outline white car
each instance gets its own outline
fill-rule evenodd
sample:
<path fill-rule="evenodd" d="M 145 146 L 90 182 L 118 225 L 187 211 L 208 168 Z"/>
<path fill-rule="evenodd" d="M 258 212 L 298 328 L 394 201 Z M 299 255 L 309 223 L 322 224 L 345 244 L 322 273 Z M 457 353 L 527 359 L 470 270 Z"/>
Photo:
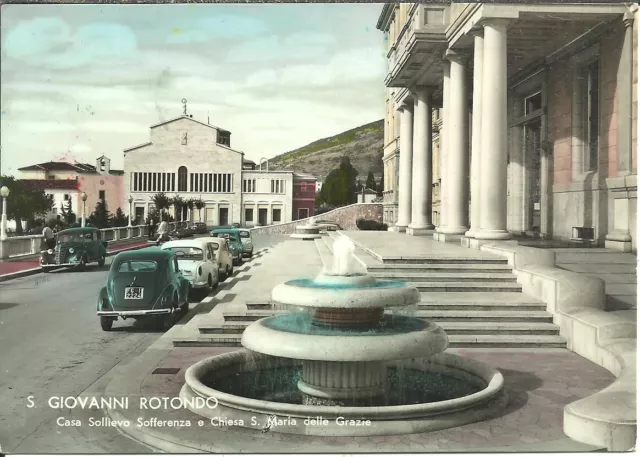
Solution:
<path fill-rule="evenodd" d="M 229 247 L 228 240 L 224 238 L 214 237 L 205 237 L 197 239 L 210 244 L 215 254 L 215 258 L 217 262 L 220 278 L 222 281 L 233 274 L 233 257 Z"/>
<path fill-rule="evenodd" d="M 218 264 L 216 261 L 215 253 L 209 243 L 203 241 L 202 237 L 197 239 L 168 241 L 161 246 L 162 250 L 170 250 L 175 253 L 178 261 L 178 265 L 185 279 L 189 280 L 192 289 L 203 289 L 208 292 L 214 289 L 219 284 L 219 277 Z"/>

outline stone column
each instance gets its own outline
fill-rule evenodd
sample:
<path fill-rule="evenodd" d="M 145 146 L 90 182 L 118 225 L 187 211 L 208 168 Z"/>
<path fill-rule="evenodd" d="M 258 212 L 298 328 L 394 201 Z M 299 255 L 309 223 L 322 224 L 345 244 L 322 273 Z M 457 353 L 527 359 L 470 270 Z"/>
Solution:
<path fill-rule="evenodd" d="M 439 224 L 436 229 L 437 233 L 434 233 L 434 239 L 439 240 L 441 235 L 447 226 L 448 208 L 447 210 L 448 191 L 447 186 L 449 181 L 447 175 L 447 164 L 449 144 L 448 143 L 449 122 L 450 104 L 449 100 L 450 92 L 450 62 L 447 60 L 443 60 L 443 94 L 442 125 L 440 131 L 439 160 L 438 164 L 441 178 L 440 189 L 440 211 Z"/>
<path fill-rule="evenodd" d="M 411 221 L 412 191 L 413 131 L 413 107 L 407 104 L 403 104 L 399 109 L 401 118 L 400 145 L 399 183 L 398 220 L 394 227 L 394 231 L 405 232 Z"/>
<path fill-rule="evenodd" d="M 471 201 L 470 228 L 465 235 L 473 238 L 480 225 L 481 164 L 481 136 L 482 114 L 482 82 L 484 39 L 482 31 L 473 31 L 474 41 L 473 93 L 472 116 L 471 165 Z"/>
<path fill-rule="evenodd" d="M 407 235 L 423 235 L 429 230 L 433 230 L 432 217 L 432 125 L 431 101 L 432 89 L 427 87 L 418 87 L 414 94 L 414 121 L 413 144 L 412 189 L 412 207 L 411 222 L 407 229 Z"/>
<path fill-rule="evenodd" d="M 507 86 L 507 21 L 503 19 L 492 19 L 483 23 L 484 28 L 483 85 L 481 149 L 482 153 L 481 171 L 480 214 L 480 229 L 474 237 L 478 240 L 510 239 L 510 235 L 507 229 Z"/>
<path fill-rule="evenodd" d="M 625 176 L 632 173 L 632 134 L 633 78 L 633 17 L 623 19 L 624 29 L 624 37 L 620 60 L 617 75 L 617 176 Z"/>
<path fill-rule="evenodd" d="M 255 203 L 254 208 L 254 226 L 258 226 L 259 218 L 258 220 L 259 207 L 258 203 Z"/>
<path fill-rule="evenodd" d="M 450 61 L 449 96 L 449 113 L 447 117 L 448 124 L 447 131 L 447 155 L 446 176 L 447 200 L 446 204 L 447 220 L 447 226 L 442 229 L 440 233 L 452 235 L 462 235 L 468 230 L 469 196 L 469 117 L 466 78 L 466 67 L 464 57 L 450 52 L 447 57 Z M 446 237 L 440 237 L 440 241 L 444 241 Z"/>
<path fill-rule="evenodd" d="M 272 220 L 273 214 L 273 206 L 270 202 L 268 206 L 267 225 L 272 225 L 273 223 L 273 218 Z"/>

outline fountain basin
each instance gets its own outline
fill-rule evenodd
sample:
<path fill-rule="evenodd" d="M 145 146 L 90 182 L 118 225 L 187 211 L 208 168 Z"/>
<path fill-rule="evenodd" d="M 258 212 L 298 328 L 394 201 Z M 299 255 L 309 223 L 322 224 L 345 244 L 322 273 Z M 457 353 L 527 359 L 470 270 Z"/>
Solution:
<path fill-rule="evenodd" d="M 328 331 L 324 333 L 320 330 L 307 333 L 281 330 L 278 326 L 269 324 L 277 321 L 279 317 L 270 317 L 254 322 L 246 328 L 242 335 L 241 344 L 247 349 L 273 356 L 294 359 L 343 362 L 352 362 L 400 360 L 418 357 L 424 357 L 444 351 L 448 345 L 448 338 L 444 330 L 435 324 L 412 318 L 405 318 L 416 323 L 416 327 L 409 330 L 388 333 L 373 331 L 356 332 Z"/>
<path fill-rule="evenodd" d="M 322 275 L 314 280 L 306 279 L 293 280 L 276 286 L 272 291 L 271 299 L 276 304 L 318 308 L 379 308 L 400 307 L 414 305 L 420 301 L 420 293 L 417 289 L 406 286 L 404 282 L 388 281 L 377 281 L 371 282 L 368 275 L 349 276 L 341 278 L 337 276 Z"/>
<path fill-rule="evenodd" d="M 295 238 L 307 240 L 311 240 L 316 239 L 321 237 L 320 232 L 321 227 L 313 222 L 306 225 L 299 225 L 295 227 L 295 233 L 291 234 L 291 238 Z"/>
<path fill-rule="evenodd" d="M 237 425 L 248 428 L 261 429 L 270 424 L 278 424 L 270 430 L 274 432 L 322 436 L 365 436 L 403 434 L 440 430 L 483 420 L 498 413 L 507 402 L 502 375 L 496 370 L 480 362 L 448 353 L 442 353 L 426 358 L 408 360 L 399 365 L 402 370 L 413 370 L 426 376 L 446 376 L 468 386 L 468 394 L 446 400 L 412 404 L 366 407 L 361 406 L 343 407 L 288 403 L 280 401 L 264 400 L 237 395 L 208 386 L 230 380 L 230 385 L 235 385 L 236 375 L 250 375 L 255 372 L 273 368 L 273 357 L 263 356 L 248 357 L 248 351 L 241 350 L 204 359 L 189 368 L 185 374 L 185 382 L 180 395 L 191 411 L 204 417 L 233 421 Z M 197 408 L 192 401 L 195 397 L 216 398 L 218 407 L 213 408 Z M 282 359 L 279 366 L 296 370 L 302 363 L 292 359 Z M 446 387 L 452 383 L 448 381 L 441 389 L 447 395 L 452 388 Z"/>

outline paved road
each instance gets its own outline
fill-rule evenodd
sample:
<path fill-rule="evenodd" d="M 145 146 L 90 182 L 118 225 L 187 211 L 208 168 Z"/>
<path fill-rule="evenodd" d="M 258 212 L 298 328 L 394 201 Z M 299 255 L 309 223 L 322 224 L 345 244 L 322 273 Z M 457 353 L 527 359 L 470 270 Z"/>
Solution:
<path fill-rule="evenodd" d="M 77 397 L 87 390 L 95 391 L 108 382 L 108 372 L 119 363 L 137 355 L 163 334 L 142 321 L 117 321 L 112 332 L 102 332 L 95 311 L 95 303 L 99 289 L 104 285 L 110 263 L 110 258 L 104 268 L 90 267 L 84 272 L 61 271 L 37 275 L 0 283 L 0 426 L 0 447 L 4 452 L 21 453 L 150 453 L 150 449 L 106 428 L 63 428 L 56 425 L 56 420 L 66 412 L 48 407 L 47 402 L 51 396 L 64 396 Z M 281 236 L 264 236 L 253 239 L 257 249 L 272 245 L 285 238 Z"/>

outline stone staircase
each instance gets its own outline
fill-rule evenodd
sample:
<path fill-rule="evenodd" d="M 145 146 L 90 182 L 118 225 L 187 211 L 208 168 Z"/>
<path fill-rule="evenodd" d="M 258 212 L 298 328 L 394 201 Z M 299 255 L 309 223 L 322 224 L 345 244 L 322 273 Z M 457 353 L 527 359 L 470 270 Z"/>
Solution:
<path fill-rule="evenodd" d="M 367 266 L 368 272 L 378 279 L 403 281 L 419 290 L 422 296 L 414 315 L 438 324 L 448 333 L 451 348 L 566 348 L 566 340 L 559 336 L 559 327 L 552 322 L 552 315 L 546 311 L 546 304 L 524 294 L 506 260 L 498 259 L 434 259 L 405 261 L 401 259 L 390 259 L 380 263 L 359 247 L 354 254 Z M 273 308 L 269 302 L 265 301 L 246 303 L 246 310 L 223 313 L 224 323 L 216 325 L 199 325 L 199 338 L 182 341 L 174 341 L 174 346 L 240 346 L 241 335 L 246 327 L 257 320 L 284 312 Z M 341 235 L 332 233 L 315 241 L 325 264 L 331 260 L 333 239 Z"/>

